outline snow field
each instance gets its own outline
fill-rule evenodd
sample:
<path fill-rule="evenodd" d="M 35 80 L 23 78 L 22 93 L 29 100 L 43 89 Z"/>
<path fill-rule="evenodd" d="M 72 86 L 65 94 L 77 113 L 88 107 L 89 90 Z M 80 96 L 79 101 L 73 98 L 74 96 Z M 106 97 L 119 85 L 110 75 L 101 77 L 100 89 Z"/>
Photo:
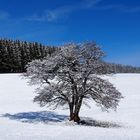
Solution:
<path fill-rule="evenodd" d="M 32 102 L 35 95 L 34 91 L 35 87 L 31 87 L 27 85 L 27 81 L 21 78 L 19 74 L 1 74 L 0 77 L 0 140 L 60 140 L 76 140 L 74 139 L 83 140 L 140 140 L 140 88 L 139 84 L 140 78 L 140 74 L 118 74 L 111 76 L 104 76 L 103 78 L 107 79 L 116 86 L 119 91 L 120 91 L 124 97 L 120 103 L 120 105 L 117 110 L 117 112 L 111 111 L 109 112 L 111 113 L 103 112 L 92 102 L 90 104 L 91 108 L 89 110 L 87 107 L 83 106 L 80 113 L 80 116 L 85 117 L 89 117 L 96 120 L 102 121 L 113 122 L 123 126 L 120 128 L 105 128 L 89 126 L 80 126 L 72 124 L 67 121 L 59 122 L 56 123 L 52 122 L 44 123 L 38 119 L 39 120 L 31 122 L 33 116 L 32 112 L 37 113 L 43 111 L 50 111 L 63 116 L 69 114 L 68 110 L 59 109 L 53 110 L 46 108 L 40 108 L 38 104 Z M 3 116 L 6 114 L 13 115 L 21 113 L 21 115 L 26 112 L 29 117 L 30 122 L 23 123 L 24 119 L 23 119 L 18 116 L 18 119 L 13 119 Z M 45 116 L 41 116 L 42 119 Z M 28 116 L 25 117 L 28 118 Z"/>

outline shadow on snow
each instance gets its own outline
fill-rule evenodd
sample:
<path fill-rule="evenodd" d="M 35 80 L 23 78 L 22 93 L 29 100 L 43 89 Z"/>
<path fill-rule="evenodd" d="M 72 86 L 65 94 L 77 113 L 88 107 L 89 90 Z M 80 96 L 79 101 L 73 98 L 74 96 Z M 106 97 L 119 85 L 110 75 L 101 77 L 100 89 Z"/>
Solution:
<path fill-rule="evenodd" d="M 110 122 L 104 121 L 94 120 L 91 118 L 81 118 L 81 120 L 79 124 L 81 125 L 88 126 L 98 127 L 107 128 L 118 128 L 122 127 L 122 126 L 114 122 Z"/>
<path fill-rule="evenodd" d="M 55 113 L 48 111 L 42 111 L 40 112 L 26 112 L 14 114 L 9 114 L 7 113 L 2 116 L 5 117 L 6 117 L 13 120 L 18 120 L 22 122 L 32 123 L 39 122 L 45 122 L 43 123 L 52 122 L 61 122 L 67 119 L 69 117 L 64 115 L 59 115 Z"/>
<path fill-rule="evenodd" d="M 22 122 L 31 123 L 39 123 L 37 122 L 49 123 L 53 122 L 55 123 L 59 122 L 63 122 L 69 119 L 69 117 L 65 115 L 61 115 L 54 113 L 56 112 L 46 111 L 43 111 L 39 112 L 26 112 L 14 114 L 9 114 L 7 113 L 2 116 L 2 117 L 6 117 L 12 120 L 17 120 Z M 108 122 L 106 122 L 94 120 L 91 118 L 82 117 L 80 123 L 79 121 L 78 125 L 85 126 L 101 127 L 104 128 L 113 128 L 111 127 L 118 128 L 122 126 L 116 123 Z"/>

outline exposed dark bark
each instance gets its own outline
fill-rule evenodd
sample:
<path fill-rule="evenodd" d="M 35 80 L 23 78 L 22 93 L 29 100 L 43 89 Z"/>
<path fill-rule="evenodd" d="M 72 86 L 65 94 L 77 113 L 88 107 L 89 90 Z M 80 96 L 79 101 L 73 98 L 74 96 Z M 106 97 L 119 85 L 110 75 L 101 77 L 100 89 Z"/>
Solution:
<path fill-rule="evenodd" d="M 71 103 L 69 104 L 70 116 L 70 120 L 71 122 L 74 115 L 73 112 L 73 104 Z"/>
<path fill-rule="evenodd" d="M 70 121 L 79 122 L 80 120 L 79 114 L 82 103 L 83 97 L 81 97 L 77 100 L 77 104 L 76 105 L 72 104 L 69 105 L 70 109 Z"/>
<path fill-rule="evenodd" d="M 74 113 L 70 115 L 70 121 L 73 121 L 78 123 L 80 120 L 80 118 L 78 114 L 74 114 Z"/>

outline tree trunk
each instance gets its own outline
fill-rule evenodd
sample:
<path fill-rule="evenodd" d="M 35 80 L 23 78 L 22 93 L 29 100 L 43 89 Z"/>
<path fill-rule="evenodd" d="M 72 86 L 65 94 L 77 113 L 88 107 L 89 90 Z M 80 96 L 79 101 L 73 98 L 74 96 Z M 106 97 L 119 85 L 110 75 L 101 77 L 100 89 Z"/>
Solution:
<path fill-rule="evenodd" d="M 79 122 L 80 121 L 79 112 L 79 111 L 75 109 L 74 111 L 74 105 L 70 105 L 70 121 Z"/>
<path fill-rule="evenodd" d="M 76 114 L 72 113 L 71 115 L 70 113 L 70 121 L 79 122 L 80 120 L 80 118 L 78 114 Z"/>
<path fill-rule="evenodd" d="M 84 98 L 81 97 L 75 106 L 74 104 L 69 104 L 70 112 L 70 121 L 79 122 L 80 120 L 79 114 L 82 103 L 82 99 Z"/>
<path fill-rule="evenodd" d="M 70 114 L 70 121 L 72 121 L 74 116 L 73 109 L 74 106 L 73 103 L 71 103 L 69 104 Z"/>

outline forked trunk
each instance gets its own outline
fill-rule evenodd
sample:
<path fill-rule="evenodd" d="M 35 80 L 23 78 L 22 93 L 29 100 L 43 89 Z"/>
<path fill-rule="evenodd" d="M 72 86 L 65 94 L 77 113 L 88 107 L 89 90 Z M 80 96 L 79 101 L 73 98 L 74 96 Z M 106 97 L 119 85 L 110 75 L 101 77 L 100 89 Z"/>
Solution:
<path fill-rule="evenodd" d="M 80 120 L 80 118 L 78 114 L 73 113 L 71 114 L 70 115 L 70 121 L 79 122 Z"/>
<path fill-rule="evenodd" d="M 84 98 L 80 98 L 76 105 L 71 104 L 69 105 L 70 109 L 70 121 L 79 122 L 80 120 L 79 114 L 82 102 L 82 99 Z"/>
<path fill-rule="evenodd" d="M 74 105 L 70 105 L 70 121 L 79 122 L 80 120 L 79 113 L 80 109 L 78 110 L 74 109 Z"/>

